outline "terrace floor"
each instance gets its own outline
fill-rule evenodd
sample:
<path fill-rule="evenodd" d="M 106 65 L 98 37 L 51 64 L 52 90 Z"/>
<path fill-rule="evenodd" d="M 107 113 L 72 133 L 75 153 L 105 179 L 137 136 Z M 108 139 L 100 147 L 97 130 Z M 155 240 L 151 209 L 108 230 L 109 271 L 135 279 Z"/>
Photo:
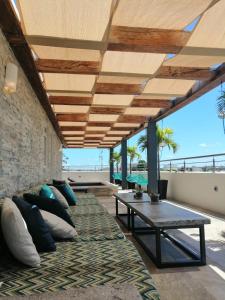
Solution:
<path fill-rule="evenodd" d="M 145 253 L 141 246 L 134 240 L 129 232 L 120 224 L 119 224 L 126 235 L 128 239 L 132 240 L 140 253 L 145 263 L 155 282 L 161 296 L 161 300 L 184 300 L 188 299 L 201 300 L 206 300 L 225 299 L 225 218 L 213 216 L 205 211 L 201 214 L 205 215 L 211 219 L 211 224 L 205 226 L 206 243 L 207 253 L 207 265 L 202 267 L 189 267 L 160 269 L 156 268 L 150 259 Z M 183 230 L 176 230 L 175 234 L 180 236 L 178 237 L 196 249 L 198 237 L 196 229 L 187 229 Z M 101 204 L 113 215 L 115 215 L 115 201 L 113 197 L 98 197 Z M 126 208 L 121 205 L 120 212 L 126 212 Z M 192 207 L 191 210 L 197 210 L 196 208 Z"/>

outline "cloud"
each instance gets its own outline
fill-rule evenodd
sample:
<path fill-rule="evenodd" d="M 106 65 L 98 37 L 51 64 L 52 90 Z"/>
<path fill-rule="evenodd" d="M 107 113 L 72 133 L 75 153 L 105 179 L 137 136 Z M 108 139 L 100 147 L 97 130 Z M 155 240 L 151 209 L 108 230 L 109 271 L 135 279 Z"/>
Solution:
<path fill-rule="evenodd" d="M 203 148 L 207 148 L 209 146 L 205 143 L 202 143 L 198 145 Z"/>
<path fill-rule="evenodd" d="M 210 144 L 204 143 L 200 143 L 199 146 L 203 148 L 207 148 L 212 147 L 220 146 L 221 143 L 217 142 L 215 143 Z"/>

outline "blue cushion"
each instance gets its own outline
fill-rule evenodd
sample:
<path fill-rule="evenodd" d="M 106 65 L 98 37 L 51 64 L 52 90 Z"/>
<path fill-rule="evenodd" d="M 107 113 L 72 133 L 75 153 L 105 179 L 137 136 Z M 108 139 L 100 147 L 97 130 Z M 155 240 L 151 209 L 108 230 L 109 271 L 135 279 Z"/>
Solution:
<path fill-rule="evenodd" d="M 51 213 L 52 213 L 61 218 L 72 226 L 75 227 L 70 217 L 70 216 L 61 204 L 60 202 L 54 199 L 49 198 L 36 195 L 28 194 L 30 193 L 26 193 L 23 195 L 25 200 L 31 204 L 36 205 L 41 209 L 42 209 Z"/>
<path fill-rule="evenodd" d="M 32 239 L 38 252 L 44 252 L 55 251 L 56 247 L 55 242 L 49 230 L 48 226 L 45 222 L 40 212 L 38 207 L 27 202 L 22 198 L 14 196 L 12 199 L 20 211 L 27 225 L 27 228 L 29 232 L 32 237 Z"/>
<path fill-rule="evenodd" d="M 71 187 L 70 188 L 69 184 L 65 183 L 66 184 L 56 184 L 54 185 L 63 195 L 66 199 L 67 201 L 70 206 L 76 205 L 77 199 L 75 194 Z"/>
<path fill-rule="evenodd" d="M 49 198 L 53 199 L 57 199 L 56 198 L 51 188 L 47 185 L 42 185 L 41 189 L 39 195 L 40 193 L 40 196 Z"/>

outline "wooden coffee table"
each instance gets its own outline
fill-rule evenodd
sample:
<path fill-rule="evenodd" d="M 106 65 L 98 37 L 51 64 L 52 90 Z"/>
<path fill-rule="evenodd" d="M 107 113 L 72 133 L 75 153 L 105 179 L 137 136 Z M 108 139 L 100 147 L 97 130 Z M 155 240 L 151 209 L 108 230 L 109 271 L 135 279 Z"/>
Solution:
<path fill-rule="evenodd" d="M 143 203 L 150 202 L 151 200 L 147 193 L 143 193 L 142 198 L 138 199 L 134 197 L 135 193 L 116 193 L 114 194 L 113 194 L 115 198 L 116 212 L 116 216 L 121 223 L 128 229 L 130 230 L 131 228 L 131 211 L 128 205 L 130 203 Z M 140 217 L 134 214 L 134 217 L 135 227 L 141 229 L 145 230 L 144 229 L 149 227 L 149 225 L 144 222 Z M 127 207 L 127 213 L 119 213 L 119 206 L 118 204 L 119 202 L 123 204 Z"/>
<path fill-rule="evenodd" d="M 142 203 L 134 203 L 130 202 L 126 204 L 131 211 L 131 227 L 133 235 L 142 246 L 154 262 L 159 268 L 185 266 L 206 265 L 205 239 L 204 228 L 204 224 L 210 224 L 211 220 L 207 218 L 182 207 L 180 207 L 167 201 L 161 201 L 156 204 L 150 202 Z M 199 251 L 194 250 L 188 245 L 183 243 L 171 234 L 168 230 L 175 229 L 183 229 L 186 228 L 199 228 Z M 148 229 L 143 231 L 135 226 L 135 214 L 141 218 L 144 222 L 150 226 Z"/>

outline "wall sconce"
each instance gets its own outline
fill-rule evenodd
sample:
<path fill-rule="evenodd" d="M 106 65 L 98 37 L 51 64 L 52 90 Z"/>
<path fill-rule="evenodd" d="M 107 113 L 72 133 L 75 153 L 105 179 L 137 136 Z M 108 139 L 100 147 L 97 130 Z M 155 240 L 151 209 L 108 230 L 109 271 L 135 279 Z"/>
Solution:
<path fill-rule="evenodd" d="M 17 82 L 18 68 L 15 64 L 11 63 L 7 63 L 6 68 L 5 76 L 5 80 L 3 90 L 4 93 L 7 94 L 15 93 L 16 91 Z"/>

